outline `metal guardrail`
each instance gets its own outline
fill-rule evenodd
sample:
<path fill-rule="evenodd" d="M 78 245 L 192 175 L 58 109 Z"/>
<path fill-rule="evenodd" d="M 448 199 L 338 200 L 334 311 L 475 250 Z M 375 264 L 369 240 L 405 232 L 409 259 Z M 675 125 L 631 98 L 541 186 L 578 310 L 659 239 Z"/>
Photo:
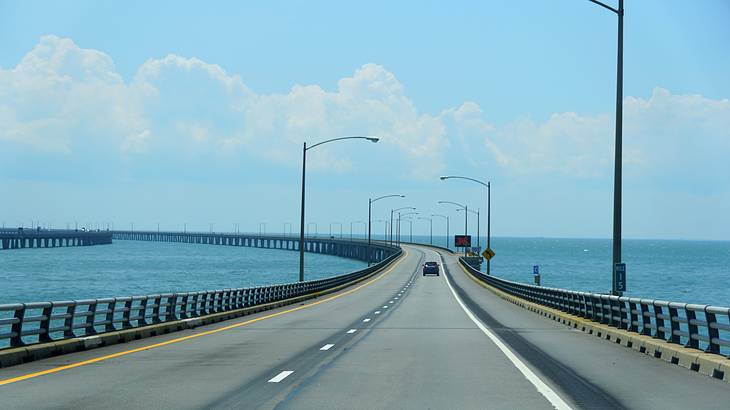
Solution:
<path fill-rule="evenodd" d="M 690 304 L 650 299 L 623 297 L 532 285 L 501 279 L 481 272 L 471 267 L 460 258 L 459 263 L 480 280 L 500 290 L 528 301 L 552 308 L 574 315 L 621 329 L 692 348 L 703 350 L 708 353 L 725 354 L 730 351 L 730 308 L 707 305 Z"/>
<path fill-rule="evenodd" d="M 72 338 L 92 336 L 102 333 L 197 317 L 270 303 L 327 290 L 364 277 L 378 270 L 398 257 L 403 250 L 392 247 L 393 253 L 382 261 L 367 268 L 338 276 L 315 280 L 268 286 L 153 295 L 67 301 L 8 304 L 0 305 L 0 346 L 20 347 L 28 344 L 43 343 Z"/>

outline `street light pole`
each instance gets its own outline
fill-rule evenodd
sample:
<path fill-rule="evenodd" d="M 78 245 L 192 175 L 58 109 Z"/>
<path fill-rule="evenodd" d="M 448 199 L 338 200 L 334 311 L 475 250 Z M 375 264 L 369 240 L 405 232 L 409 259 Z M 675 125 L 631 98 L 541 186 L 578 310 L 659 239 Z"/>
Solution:
<path fill-rule="evenodd" d="M 461 204 L 455 202 L 449 201 L 438 201 L 439 204 L 450 204 L 455 205 L 465 210 L 465 234 L 463 235 L 467 236 L 468 234 L 468 209 L 467 205 Z M 466 258 L 467 255 L 467 247 L 464 247 L 464 252 Z M 442 180 L 450 177 L 441 177 Z"/>
<path fill-rule="evenodd" d="M 416 215 L 419 213 L 417 212 L 410 212 L 401 214 L 399 211 L 398 216 L 398 225 L 397 229 L 398 235 L 398 245 L 400 245 L 400 220 L 401 222 L 403 216 Z M 409 242 L 412 242 L 412 224 L 411 227 L 411 241 Z M 411 209 L 416 209 L 414 208 L 413 208 Z"/>
<path fill-rule="evenodd" d="M 393 238 L 394 220 L 394 212 L 398 212 L 398 211 L 407 209 L 411 210 L 415 210 L 417 208 L 413 207 L 401 207 L 403 208 L 392 209 L 391 211 L 390 224 L 390 243 L 392 246 L 393 242 Z M 396 229 L 396 236 L 398 239 L 398 230 L 399 226 L 398 226 L 394 229 Z"/>
<path fill-rule="evenodd" d="M 490 243 L 491 237 L 491 181 L 484 182 L 476 179 L 462 176 L 441 176 L 440 178 L 441 180 L 452 179 L 463 179 L 471 181 L 482 185 L 487 188 L 487 249 L 491 249 Z M 491 263 L 491 258 L 487 258 L 487 274 L 489 275 L 491 270 L 490 261 Z"/>
<path fill-rule="evenodd" d="M 618 291 L 615 274 L 616 265 L 621 263 L 621 259 L 622 212 L 622 117 L 623 83 L 623 30 L 624 8 L 624 0 L 618 0 L 618 8 L 611 7 L 597 0 L 588 0 L 611 11 L 616 14 L 618 18 L 617 49 L 617 65 L 615 131 L 614 199 L 613 210 L 613 221 L 612 294 L 621 296 L 622 292 Z"/>
<path fill-rule="evenodd" d="M 375 143 L 378 142 L 379 138 L 362 136 L 351 136 L 347 137 L 342 137 L 326 140 L 315 144 L 309 147 L 308 148 L 306 142 L 303 143 L 302 158 L 302 179 L 301 202 L 300 225 L 300 236 L 299 249 L 300 253 L 299 268 L 299 280 L 300 282 L 304 281 L 304 260 L 305 238 L 304 234 L 305 214 L 305 196 L 306 166 L 306 156 L 307 150 L 314 148 L 320 145 L 336 141 L 350 139 L 364 139 Z"/>
<path fill-rule="evenodd" d="M 376 199 L 369 198 L 368 215 L 368 258 L 367 256 L 368 262 L 369 267 L 372 261 L 371 240 L 371 225 L 372 221 L 371 217 L 372 213 L 372 203 L 382 199 L 394 197 L 398 197 L 403 198 L 406 196 L 398 194 L 394 194 L 392 195 L 386 195 L 375 198 Z"/>

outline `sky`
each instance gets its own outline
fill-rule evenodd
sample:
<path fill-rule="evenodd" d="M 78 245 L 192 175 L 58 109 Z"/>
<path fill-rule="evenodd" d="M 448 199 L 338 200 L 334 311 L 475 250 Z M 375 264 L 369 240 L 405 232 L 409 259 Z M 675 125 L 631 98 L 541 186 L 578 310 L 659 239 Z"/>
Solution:
<path fill-rule="evenodd" d="M 463 214 L 437 201 L 454 201 L 485 212 L 486 189 L 466 181 L 438 179 L 439 175 L 462 175 L 492 182 L 492 235 L 497 236 L 610 238 L 612 233 L 614 123 L 615 114 L 617 17 L 587 0 L 446 2 L 226 1 L 205 2 L 0 1 L 0 201 L 0 222 L 11 227 L 36 221 L 55 227 L 78 224 L 114 224 L 115 229 L 179 229 L 227 231 L 238 223 L 241 230 L 257 232 L 263 222 L 268 232 L 281 232 L 286 222 L 298 227 L 303 145 L 347 135 L 374 135 L 382 138 L 377 144 L 356 140 L 326 144 L 307 152 L 307 222 L 315 222 L 320 232 L 366 219 L 368 199 L 393 193 L 407 196 L 402 199 L 384 199 L 373 204 L 373 219 L 388 219 L 392 208 L 414 206 L 422 218 L 444 213 L 459 227 Z M 625 1 L 623 204 L 624 238 L 729 240 L 730 231 L 730 3 L 724 0 L 681 1 Z M 414 233 L 428 233 L 429 221 L 415 220 Z M 444 233 L 443 221 L 436 219 L 434 233 Z M 381 221 L 372 230 L 384 230 Z"/>

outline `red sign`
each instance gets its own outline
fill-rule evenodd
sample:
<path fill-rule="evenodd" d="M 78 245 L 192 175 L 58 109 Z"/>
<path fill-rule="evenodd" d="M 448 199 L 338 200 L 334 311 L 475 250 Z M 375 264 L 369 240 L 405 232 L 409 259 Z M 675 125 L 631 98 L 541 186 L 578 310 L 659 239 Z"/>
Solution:
<path fill-rule="evenodd" d="M 454 244 L 455 242 L 455 247 L 471 247 L 471 236 L 469 235 L 455 235 L 455 239 Z"/>

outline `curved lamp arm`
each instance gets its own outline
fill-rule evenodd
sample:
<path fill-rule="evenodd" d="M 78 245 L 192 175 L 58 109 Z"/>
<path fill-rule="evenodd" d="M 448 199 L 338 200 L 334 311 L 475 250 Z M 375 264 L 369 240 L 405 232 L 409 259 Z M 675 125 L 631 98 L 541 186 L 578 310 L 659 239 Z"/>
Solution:
<path fill-rule="evenodd" d="M 468 208 L 465 206 L 467 205 L 463 205 L 455 202 L 447 201 L 438 201 L 439 204 L 452 204 L 460 207 L 464 209 Z"/>
<path fill-rule="evenodd" d="M 341 137 L 328 140 L 320 142 L 305 148 L 305 150 L 308 150 L 316 147 L 320 145 L 335 141 L 349 139 L 365 139 L 375 143 L 379 141 L 379 138 L 375 137 L 363 136 L 349 136 L 347 137 Z"/>
<path fill-rule="evenodd" d="M 396 197 L 405 198 L 405 195 L 395 194 L 393 195 L 386 195 L 373 199 L 371 199 L 370 203 L 374 202 L 378 201 L 378 200 L 387 198 Z"/>
<path fill-rule="evenodd" d="M 452 179 L 463 179 L 472 181 L 480 184 L 484 186 L 489 188 L 490 184 L 489 182 L 486 183 L 482 181 L 467 177 L 461 176 L 441 176 L 440 178 L 441 180 Z"/>

